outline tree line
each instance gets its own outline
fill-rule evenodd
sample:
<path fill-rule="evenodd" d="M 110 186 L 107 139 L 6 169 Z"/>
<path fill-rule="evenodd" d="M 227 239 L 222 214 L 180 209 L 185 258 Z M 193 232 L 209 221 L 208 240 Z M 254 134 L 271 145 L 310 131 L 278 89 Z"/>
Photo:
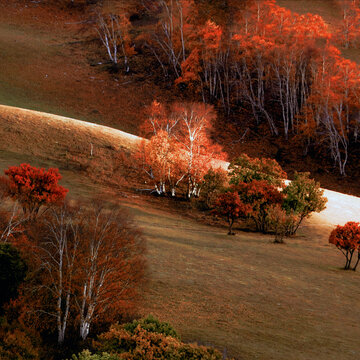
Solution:
<path fill-rule="evenodd" d="M 353 149 L 358 146 L 359 112 L 360 107 L 359 66 L 354 62 L 344 58 L 338 48 L 355 42 L 359 10 L 357 2 L 351 1 L 341 2 L 345 17 L 335 32 L 331 32 L 321 16 L 309 14 L 300 15 L 278 6 L 274 0 L 250 0 L 242 2 L 229 1 L 224 7 L 218 2 L 199 2 L 191 0 L 165 0 L 133 2 L 131 7 L 116 6 L 101 16 L 97 28 L 102 42 L 106 47 L 110 59 L 114 59 L 115 51 L 122 52 L 123 68 L 127 73 L 131 67 L 131 58 L 137 52 L 153 58 L 158 64 L 164 81 L 170 82 L 184 95 L 215 106 L 224 117 L 233 119 L 246 118 L 253 129 L 264 124 L 273 136 L 282 136 L 290 142 L 297 138 L 302 143 L 305 153 L 314 148 L 321 150 L 325 156 L 331 159 L 341 175 L 346 175 L 346 167 Z M 151 25 L 138 29 L 127 20 L 134 13 L 145 21 L 151 19 Z"/>

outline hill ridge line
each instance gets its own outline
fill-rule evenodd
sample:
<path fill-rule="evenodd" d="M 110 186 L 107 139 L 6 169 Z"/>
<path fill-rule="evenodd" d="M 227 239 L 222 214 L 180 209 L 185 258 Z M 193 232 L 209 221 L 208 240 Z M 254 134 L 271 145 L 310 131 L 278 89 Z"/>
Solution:
<path fill-rule="evenodd" d="M 30 114 L 36 114 L 40 116 L 46 116 L 50 120 L 58 120 L 64 122 L 68 122 L 75 123 L 81 126 L 102 130 L 105 132 L 111 132 L 115 134 L 121 135 L 135 141 L 144 139 L 138 136 L 128 133 L 121 130 L 104 125 L 99 124 L 90 122 L 83 120 L 72 118 L 45 112 L 17 107 L 5 105 L 0 104 L 0 110 L 4 109 L 13 110 Z"/>

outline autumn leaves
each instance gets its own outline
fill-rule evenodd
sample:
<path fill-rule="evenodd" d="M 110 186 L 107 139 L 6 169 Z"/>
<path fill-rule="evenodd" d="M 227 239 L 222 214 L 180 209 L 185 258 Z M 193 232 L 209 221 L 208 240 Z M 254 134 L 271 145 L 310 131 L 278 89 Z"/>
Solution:
<path fill-rule="evenodd" d="M 139 48 L 143 46 L 160 66 L 165 82 L 172 82 L 179 92 L 186 97 L 214 105 L 226 118 L 230 118 L 240 126 L 241 119 L 246 118 L 253 129 L 264 123 L 272 136 L 283 135 L 286 140 L 292 141 L 296 140 L 304 146 L 304 151 L 317 150 L 334 163 L 341 175 L 345 175 L 351 154 L 356 145 L 359 125 L 357 114 L 360 107 L 359 66 L 343 57 L 337 47 L 341 45 L 339 32 L 345 36 L 345 42 L 355 44 L 354 33 L 360 15 L 357 1 L 344 1 L 344 30 L 338 29 L 332 33 L 320 16 L 311 14 L 299 15 L 277 5 L 275 0 L 249 0 L 240 5 L 230 1 L 225 12 L 214 14 L 213 3 L 200 4 L 190 0 L 158 0 L 154 2 L 144 2 L 146 16 L 156 21 L 155 26 L 150 26 L 134 40 Z"/>
<path fill-rule="evenodd" d="M 131 314 L 136 300 L 138 286 L 144 275 L 144 245 L 142 236 L 127 214 L 115 205 L 111 206 L 102 199 L 96 199 L 88 203 L 65 202 L 65 196 L 68 190 L 57 184 L 61 177 L 57 169 L 39 169 L 28 164 L 14 166 L 5 171 L 7 177 L 1 178 L 2 201 L 0 218 L 3 234 L 1 238 L 2 242 L 15 244 L 28 266 L 28 273 L 19 295 L 12 305 L 20 322 L 40 332 L 44 331 L 56 337 L 59 344 L 63 343 L 70 333 L 83 341 L 87 338 L 94 324 L 105 324 L 124 313 Z M 7 211 L 7 197 L 20 204 L 23 211 Z"/>
<path fill-rule="evenodd" d="M 215 159 L 224 159 L 225 155 L 219 146 L 214 144 L 211 139 L 212 122 L 214 118 L 214 113 L 211 107 L 198 103 L 175 103 L 169 109 L 155 100 L 150 107 L 148 117 L 142 127 L 143 134 L 151 136 L 149 141 L 143 141 L 136 156 L 143 171 L 159 195 L 170 194 L 175 197 L 177 190 L 180 185 L 186 184 L 186 198 L 199 197 L 203 176 L 210 168 Z"/>

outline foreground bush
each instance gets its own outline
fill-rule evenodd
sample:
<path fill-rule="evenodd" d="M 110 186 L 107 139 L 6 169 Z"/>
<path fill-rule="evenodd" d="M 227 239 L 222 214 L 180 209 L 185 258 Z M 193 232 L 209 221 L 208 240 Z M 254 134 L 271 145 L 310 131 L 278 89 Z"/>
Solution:
<path fill-rule="evenodd" d="M 212 348 L 190 344 L 186 344 L 180 341 L 174 329 L 167 323 L 163 323 L 149 316 L 148 318 L 140 321 L 136 321 L 130 324 L 121 325 L 117 324 L 111 326 L 110 330 L 99 337 L 98 341 L 94 343 L 94 348 L 98 355 L 93 355 L 88 351 L 84 351 L 77 356 L 73 356 L 73 360 L 102 360 L 125 359 L 142 360 L 150 359 L 196 360 L 198 359 L 211 360 L 218 360 L 222 359 L 221 354 L 216 350 Z"/>
<path fill-rule="evenodd" d="M 77 355 L 73 355 L 72 358 L 72 360 L 117 360 L 119 359 L 118 355 L 111 355 L 107 353 L 99 354 L 93 354 L 88 350 L 84 350 L 84 351 L 76 356 Z"/>
<path fill-rule="evenodd" d="M 179 339 L 179 335 L 177 334 L 175 330 L 169 323 L 165 322 L 161 322 L 155 318 L 150 314 L 147 318 L 139 320 L 135 320 L 132 322 L 124 325 L 124 329 L 134 335 L 136 329 L 140 326 L 143 329 L 149 332 L 157 333 Z"/>

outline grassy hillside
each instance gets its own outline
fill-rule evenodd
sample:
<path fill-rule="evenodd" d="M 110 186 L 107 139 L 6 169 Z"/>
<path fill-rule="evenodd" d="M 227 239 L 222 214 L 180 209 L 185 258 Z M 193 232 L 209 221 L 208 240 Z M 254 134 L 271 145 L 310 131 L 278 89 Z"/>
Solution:
<path fill-rule="evenodd" d="M 254 234 L 240 233 L 233 237 L 228 237 L 223 229 L 210 228 L 148 206 L 135 206 L 128 204 L 129 209 L 143 228 L 148 239 L 150 270 L 151 275 L 148 291 L 145 295 L 144 314 L 151 312 L 162 319 L 172 322 L 180 331 L 185 340 L 215 345 L 240 359 L 297 359 L 352 359 L 360 353 L 360 346 L 358 342 L 360 313 L 357 304 L 360 293 L 360 276 L 355 273 L 346 273 L 338 268 L 343 256 L 325 244 L 314 244 L 312 237 L 300 237 L 284 246 L 278 246 L 271 243 L 270 237 Z"/>
<path fill-rule="evenodd" d="M 83 119 L 112 126 L 136 134 L 141 120 L 141 110 L 155 98 L 171 97 L 170 93 L 148 80 L 146 74 L 133 74 L 129 76 L 118 74 L 109 74 L 107 61 L 103 49 L 99 47 L 90 14 L 68 9 L 61 10 L 47 6 L 41 2 L 30 2 L 19 0 L 9 2 L 0 0 L 0 52 L 1 56 L 0 77 L 0 104 L 15 106 Z"/>

